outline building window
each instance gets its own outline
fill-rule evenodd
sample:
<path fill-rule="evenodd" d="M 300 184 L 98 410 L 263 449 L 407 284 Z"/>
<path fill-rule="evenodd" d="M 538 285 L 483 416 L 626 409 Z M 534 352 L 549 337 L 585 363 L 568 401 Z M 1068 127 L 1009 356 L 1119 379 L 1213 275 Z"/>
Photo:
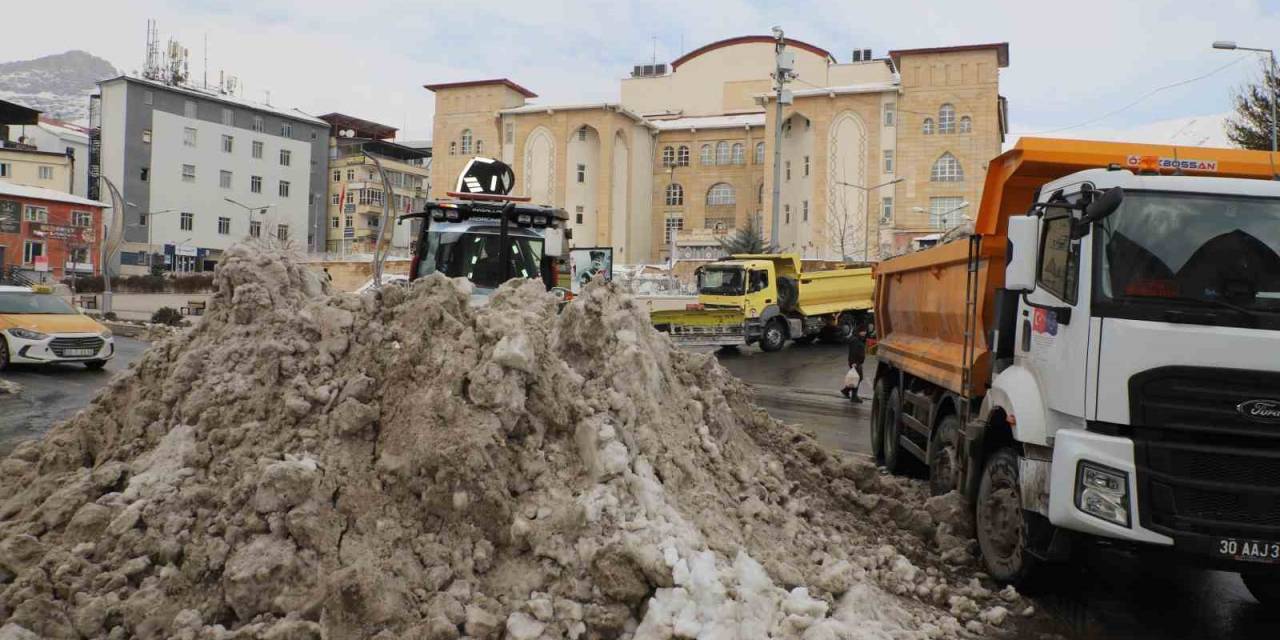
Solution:
<path fill-rule="evenodd" d="M 46 207 L 31 205 L 26 205 L 24 209 L 24 214 L 25 220 L 29 222 L 44 223 L 48 223 L 48 211 Z"/>
<path fill-rule="evenodd" d="M 665 192 L 665 201 L 667 206 L 683 206 L 684 202 L 684 194 L 682 185 L 674 183 L 667 186 Z"/>
<path fill-rule="evenodd" d="M 805 155 L 803 159 L 804 161 L 804 171 L 803 175 L 807 178 L 810 174 L 810 157 Z"/>
<path fill-rule="evenodd" d="M 180 229 L 184 231 L 193 231 L 194 214 L 190 212 L 180 212 Z"/>
<path fill-rule="evenodd" d="M 758 205 L 763 205 L 764 184 L 762 181 L 757 188 L 757 201 Z"/>
<path fill-rule="evenodd" d="M 230 227 L 231 221 L 229 217 L 218 217 L 218 233 L 222 235 L 226 235 L 230 234 Z"/>
<path fill-rule="evenodd" d="M 675 149 L 671 146 L 665 146 L 662 151 L 662 167 L 669 167 L 674 166 L 675 160 Z"/>
<path fill-rule="evenodd" d="M 152 131 L 149 129 L 147 129 L 142 131 L 142 142 L 145 144 L 150 144 L 152 141 Z"/>
<path fill-rule="evenodd" d="M 341 170 L 334 170 L 332 176 L 333 183 L 340 182 L 341 178 Z"/>
<path fill-rule="evenodd" d="M 809 211 L 808 200 L 804 200 L 802 203 L 802 221 L 808 222 L 808 215 Z"/>
<path fill-rule="evenodd" d="M 80 265 L 87 265 L 90 259 L 89 254 L 89 249 L 86 247 L 72 247 L 69 252 L 68 262 Z"/>
<path fill-rule="evenodd" d="M 260 238 L 261 234 L 261 221 L 250 221 L 249 226 L 249 233 L 250 237 L 256 238 Z"/>
<path fill-rule="evenodd" d="M 144 92 L 144 104 L 149 105 L 154 105 L 154 93 L 148 90 Z"/>
<path fill-rule="evenodd" d="M 790 181 L 791 177 L 791 161 L 788 160 L 784 162 L 784 172 L 786 181 Z"/>
<path fill-rule="evenodd" d="M 934 132 L 934 124 L 932 118 L 924 118 L 922 125 L 922 135 L 932 135 Z"/>
<path fill-rule="evenodd" d="M 682 145 L 678 148 L 676 162 L 677 166 L 689 166 L 690 162 L 690 151 L 689 147 L 685 145 Z"/>
<path fill-rule="evenodd" d="M 514 124 L 511 122 L 506 122 L 504 125 L 504 141 L 506 144 L 510 144 L 514 143 Z"/>
<path fill-rule="evenodd" d="M 950 134 L 955 133 L 956 121 L 956 114 L 954 106 L 948 103 L 941 106 L 939 110 L 938 129 L 938 134 Z"/>
<path fill-rule="evenodd" d="M 665 221 L 664 238 L 665 243 L 670 244 L 673 238 L 679 231 L 683 230 L 684 225 L 682 216 L 668 216 Z"/>
<path fill-rule="evenodd" d="M 287 138 L 292 138 L 293 131 L 291 123 L 285 122 L 281 124 L 281 136 Z"/>
<path fill-rule="evenodd" d="M 586 164 L 576 164 L 576 179 L 578 183 L 585 183 L 586 173 Z"/>
<path fill-rule="evenodd" d="M 763 164 L 765 159 L 765 142 L 758 142 L 755 147 L 754 160 L 756 164 Z"/>
<path fill-rule="evenodd" d="M 252 130 L 256 132 L 261 132 L 265 131 L 265 126 L 264 119 L 260 116 L 254 116 L 253 121 Z"/>
<path fill-rule="evenodd" d="M 483 140 L 477 140 L 475 144 L 476 152 L 477 155 L 483 154 Z"/>
<path fill-rule="evenodd" d="M 335 229 L 340 228 L 340 217 L 331 217 L 331 228 Z"/>
<path fill-rule="evenodd" d="M 729 164 L 731 159 L 729 142 L 721 141 L 716 144 L 715 153 L 716 151 L 716 165 L 725 165 Z"/>
<path fill-rule="evenodd" d="M 966 134 L 971 133 L 972 129 L 972 124 L 970 116 L 962 116 L 959 120 L 959 133 Z"/>
<path fill-rule="evenodd" d="M 138 226 L 146 226 L 148 223 L 148 215 L 144 212 L 139 212 Z"/>
<path fill-rule="evenodd" d="M 355 173 L 354 169 L 348 169 L 347 172 L 347 181 L 349 182 L 354 180 L 355 178 Z"/>
<path fill-rule="evenodd" d="M 713 152 L 710 144 L 703 144 L 700 149 L 700 163 L 703 165 L 709 165 L 713 164 Z"/>
<path fill-rule="evenodd" d="M 577 130 L 576 134 L 579 141 L 587 141 L 587 126 L 582 126 Z"/>
<path fill-rule="evenodd" d="M 456 141 L 451 141 L 449 144 L 449 155 L 452 156 L 456 154 L 456 149 L 457 145 Z"/>
<path fill-rule="evenodd" d="M 341 205 L 341 194 L 337 193 L 333 193 L 331 196 L 331 205 Z"/>
<path fill-rule="evenodd" d="M 234 125 L 234 113 L 232 109 L 226 108 L 222 108 L 221 113 L 221 120 L 222 124 L 229 127 Z"/>
<path fill-rule="evenodd" d="M 221 170 L 220 173 L 220 187 L 226 189 L 232 188 L 233 175 L 231 171 Z"/>
<path fill-rule="evenodd" d="M 39 179 L 44 180 L 53 180 L 53 166 L 42 165 L 38 167 L 39 173 Z"/>
<path fill-rule="evenodd" d="M 258 159 L 263 158 L 264 146 L 263 142 L 259 141 L 252 141 L 252 150 L 251 154 L 253 158 Z"/>
<path fill-rule="evenodd" d="M 140 180 L 144 182 L 149 181 L 149 171 L 150 173 L 149 167 L 140 167 Z"/>
<path fill-rule="evenodd" d="M 468 155 L 472 152 L 473 136 L 471 129 L 464 129 L 461 134 L 460 152 L 464 155 Z"/>
<path fill-rule="evenodd" d="M 259 176 L 251 176 L 251 186 L 250 188 L 252 193 L 262 193 L 262 178 Z"/>
<path fill-rule="evenodd" d="M 9 177 L 11 173 L 11 165 L 8 163 L 0 163 L 0 178 Z"/>
<path fill-rule="evenodd" d="M 731 156 L 732 154 L 732 164 L 737 165 L 741 165 L 745 164 L 745 148 L 743 144 L 739 143 L 734 143 L 732 146 Z"/>
<path fill-rule="evenodd" d="M 344 220 L 343 220 L 345 228 L 353 228 L 354 224 L 354 215 L 348 213 L 344 215 Z M 335 227 L 336 225 L 336 217 L 335 219 Z"/>
<path fill-rule="evenodd" d="M 790 215 L 790 205 L 785 203 L 783 207 L 784 211 L 784 224 L 790 224 L 791 220 Z"/>
<path fill-rule="evenodd" d="M 576 224 L 583 224 L 584 220 L 584 206 L 578 204 L 575 208 L 575 218 Z"/>
<path fill-rule="evenodd" d="M 72 211 L 72 225 L 80 227 L 88 227 L 92 225 L 92 217 L 91 213 L 83 211 Z"/>
<path fill-rule="evenodd" d="M 184 115 L 188 118 L 193 119 L 197 118 L 197 104 L 193 101 L 188 100 L 184 102 Z"/>
<path fill-rule="evenodd" d="M 882 198 L 882 206 L 881 219 L 882 223 L 887 223 L 892 220 L 893 204 L 893 196 L 887 196 Z"/>
<path fill-rule="evenodd" d="M 225 134 L 221 136 L 222 147 L 222 151 L 226 153 L 233 153 L 233 148 L 234 140 L 233 136 Z"/>
<path fill-rule="evenodd" d="M 23 264 L 30 264 L 34 263 L 36 258 L 43 256 L 45 246 L 43 241 L 37 241 L 25 240 L 23 247 Z"/>
<path fill-rule="evenodd" d="M 187 127 L 184 129 L 183 142 L 184 146 L 193 147 L 197 147 L 197 131 L 195 128 Z"/>
<path fill-rule="evenodd" d="M 727 183 L 717 183 L 708 190 L 706 201 L 707 206 L 730 206 L 736 203 L 734 191 L 733 187 Z"/>
<path fill-rule="evenodd" d="M 936 160 L 932 167 L 930 180 L 933 182 L 960 182 L 964 180 L 964 176 L 963 171 L 959 162 L 951 153 L 947 152 Z"/>
<path fill-rule="evenodd" d="M 290 193 L 290 182 L 288 181 L 280 180 L 278 186 L 278 195 L 281 197 L 289 197 Z"/>
<path fill-rule="evenodd" d="M 291 150 L 281 149 L 279 157 L 280 164 L 283 166 L 291 166 Z"/>
<path fill-rule="evenodd" d="M 187 164 L 182 164 L 182 180 L 186 182 L 194 182 L 196 175 L 196 169 L 195 165 Z"/>
<path fill-rule="evenodd" d="M 962 197 L 932 197 L 930 201 L 929 211 L 930 215 L 930 225 L 935 229 L 949 229 L 959 224 L 964 202 Z"/>
<path fill-rule="evenodd" d="M 894 150 L 883 150 L 883 172 L 890 174 L 894 172 Z"/>
<path fill-rule="evenodd" d="M 883 114 L 882 119 L 884 127 L 891 127 L 895 126 L 896 112 L 896 107 L 895 103 L 883 103 Z"/>
<path fill-rule="evenodd" d="M 284 242 L 289 239 L 289 229 L 287 224 L 278 224 L 276 231 L 276 237 L 278 241 Z"/>

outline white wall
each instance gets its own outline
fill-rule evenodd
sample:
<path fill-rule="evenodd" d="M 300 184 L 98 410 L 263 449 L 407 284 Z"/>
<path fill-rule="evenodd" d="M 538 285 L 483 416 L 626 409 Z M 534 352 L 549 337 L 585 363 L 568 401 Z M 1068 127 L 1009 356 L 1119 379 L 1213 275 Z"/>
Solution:
<path fill-rule="evenodd" d="M 550 132 L 546 127 L 539 126 L 530 133 L 525 143 L 524 174 L 516 183 L 522 186 L 524 196 L 529 196 L 534 203 L 553 205 L 555 177 L 555 144 Z"/>
<path fill-rule="evenodd" d="M 645 126 L 637 124 L 632 126 L 631 134 L 630 163 L 631 178 L 630 183 L 631 194 L 629 200 L 627 244 L 627 251 L 618 259 L 620 263 L 636 264 L 656 259 L 658 249 L 653 246 L 653 220 L 654 210 L 652 200 L 654 173 L 652 168 L 653 164 L 655 140 L 654 134 Z"/>
<path fill-rule="evenodd" d="M 597 196 L 602 164 L 600 135 L 593 127 L 587 126 L 586 140 L 578 140 L 578 127 L 571 130 L 566 149 L 564 169 L 565 173 L 565 210 L 570 218 L 570 225 L 573 230 L 573 246 L 584 247 L 603 246 L 598 235 L 600 228 L 599 222 L 600 208 Z M 580 184 L 577 180 L 577 167 L 580 163 L 586 166 L 585 181 Z M 583 223 L 577 224 L 577 209 L 582 206 Z"/>
<path fill-rule="evenodd" d="M 306 247 L 311 145 L 307 142 L 291 140 L 158 111 L 153 112 L 150 195 L 151 211 L 171 209 L 195 213 L 192 231 L 181 230 L 179 213 L 158 214 L 149 220 L 152 243 L 158 252 L 164 243 L 175 243 L 191 238 L 186 245 L 223 250 L 246 238 L 249 232 L 248 211 L 224 200 L 228 197 L 253 207 L 272 205 L 265 218 L 255 213 L 254 219 L 263 221 L 262 236 L 275 238 L 277 224 L 288 224 L 290 241 L 297 247 Z M 197 128 L 197 146 L 190 147 L 183 145 L 185 127 Z M 196 165 L 196 177 L 194 183 L 182 180 L 182 164 Z M 220 170 L 233 171 L 232 187 L 228 190 L 220 187 Z M 280 179 L 291 182 L 290 196 L 284 199 L 277 194 Z M 230 217 L 230 234 L 218 234 L 218 217 Z M 222 134 L 234 136 L 233 153 L 222 152 Z M 278 160 L 281 147 L 292 151 L 290 166 L 282 166 Z M 263 177 L 262 193 L 250 192 L 251 178 L 255 175 Z M 262 159 L 251 158 L 253 140 L 263 141 Z"/>
<path fill-rule="evenodd" d="M 101 84 L 101 174 L 122 190 L 124 182 L 127 99 L 127 83 L 122 81 Z M 100 199 L 110 204 L 109 190 L 102 184 Z"/>
<path fill-rule="evenodd" d="M 815 151 L 813 126 L 805 124 L 809 120 L 800 113 L 789 117 L 791 124 L 790 134 L 784 132 L 782 147 L 782 160 L 784 164 L 780 198 L 782 205 L 780 232 L 780 245 L 783 250 L 797 252 L 808 258 L 826 255 L 821 244 L 825 241 L 819 236 L 826 236 L 816 232 L 814 223 L 818 218 L 816 213 L 812 187 L 817 167 Z M 804 159 L 807 155 L 810 160 L 810 176 L 805 176 Z M 809 219 L 804 220 L 804 201 L 809 203 Z M 791 167 L 791 180 L 787 179 L 786 164 L 789 160 Z M 790 221 L 788 224 L 786 212 L 790 205 Z M 741 194 L 751 198 L 755 197 L 754 192 L 749 194 Z"/>
<path fill-rule="evenodd" d="M 615 252 L 615 259 L 629 263 L 631 259 L 627 248 L 629 244 L 629 231 L 627 223 L 628 213 L 628 195 L 630 178 L 629 163 L 629 151 L 626 140 L 620 130 L 614 135 L 610 182 L 610 240 Z"/>

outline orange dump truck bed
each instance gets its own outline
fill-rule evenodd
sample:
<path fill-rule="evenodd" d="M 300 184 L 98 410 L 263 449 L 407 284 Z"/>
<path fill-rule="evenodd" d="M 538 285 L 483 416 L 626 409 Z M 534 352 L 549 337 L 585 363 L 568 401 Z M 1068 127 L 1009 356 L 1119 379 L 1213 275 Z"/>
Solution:
<path fill-rule="evenodd" d="M 975 222 L 975 233 L 980 236 L 976 299 L 977 310 L 974 334 L 980 338 L 971 353 L 971 387 L 966 395 L 972 397 L 983 394 L 990 374 L 991 356 L 986 337 L 995 319 L 995 290 L 1003 286 L 1008 217 L 1027 212 L 1040 186 L 1078 171 L 1118 165 L 1122 169 L 1136 170 L 1140 162 L 1153 162 L 1167 173 L 1179 168 L 1185 174 L 1223 177 L 1270 178 L 1280 157 L 1269 158 L 1267 153 L 1234 149 L 1218 149 L 1058 139 L 1022 138 L 1016 146 L 989 162 L 982 199 Z M 968 274 L 970 243 L 957 241 L 884 261 L 875 267 L 875 318 L 878 337 L 877 355 L 880 360 L 955 393 L 961 393 L 965 355 L 966 278 Z"/>

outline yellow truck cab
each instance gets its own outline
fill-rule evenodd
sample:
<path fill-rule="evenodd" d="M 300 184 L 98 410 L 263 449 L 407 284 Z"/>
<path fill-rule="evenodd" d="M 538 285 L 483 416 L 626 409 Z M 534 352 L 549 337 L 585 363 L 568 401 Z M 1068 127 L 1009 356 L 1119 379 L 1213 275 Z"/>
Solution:
<path fill-rule="evenodd" d="M 702 266 L 697 273 L 699 300 L 695 307 L 681 311 L 658 311 L 651 315 L 653 325 L 684 346 L 729 346 L 758 343 L 763 351 L 777 351 L 789 340 L 805 342 L 821 337 L 836 341 L 848 341 L 872 304 L 873 283 L 870 269 L 844 267 L 827 270 L 804 272 L 800 256 L 794 254 L 740 254 Z"/>
<path fill-rule="evenodd" d="M 52 293 L 48 287 L 38 285 L 34 287 L 16 286 L 0 286 L 0 371 L 12 363 L 26 363 L 35 364 L 65 362 L 79 362 L 92 369 L 102 368 L 114 354 L 114 343 L 111 331 Z"/>

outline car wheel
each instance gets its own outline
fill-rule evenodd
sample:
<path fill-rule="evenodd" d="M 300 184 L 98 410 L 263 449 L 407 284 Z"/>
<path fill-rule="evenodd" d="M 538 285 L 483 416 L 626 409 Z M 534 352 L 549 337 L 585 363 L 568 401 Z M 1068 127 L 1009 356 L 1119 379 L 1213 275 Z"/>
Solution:
<path fill-rule="evenodd" d="M 105 360 L 90 360 L 83 363 L 85 367 L 91 370 L 100 370 L 105 366 L 106 362 Z"/>
<path fill-rule="evenodd" d="M 995 452 L 988 458 L 984 467 L 975 508 L 977 539 L 987 571 L 997 581 L 1023 587 L 1031 581 L 1037 569 L 1036 559 L 1028 552 L 1029 534 L 1026 517 L 1023 511 L 1020 490 L 1018 457 L 1012 448 L 1005 447 Z"/>
<path fill-rule="evenodd" d="M 2 335 L 0 335 L 0 371 L 6 370 L 10 363 L 10 355 L 7 343 L 7 339 Z"/>
<path fill-rule="evenodd" d="M 888 404 L 886 397 L 887 385 L 883 378 L 874 384 L 871 412 L 872 419 L 869 431 L 872 451 L 874 457 L 879 463 L 884 461 L 884 447 L 883 414 Z"/>
<path fill-rule="evenodd" d="M 763 351 L 768 352 L 775 352 L 783 348 L 785 344 L 787 331 L 784 322 L 781 318 L 774 318 L 765 325 L 760 341 L 760 346 Z"/>
<path fill-rule="evenodd" d="M 942 419 L 934 433 L 928 452 L 928 466 L 930 493 L 935 496 L 943 495 L 957 488 L 957 471 L 959 467 L 957 457 L 960 427 L 960 419 L 954 413 Z"/>
<path fill-rule="evenodd" d="M 1260 603 L 1270 608 L 1280 607 L 1280 576 L 1265 574 L 1241 574 L 1241 578 L 1251 595 Z"/>

